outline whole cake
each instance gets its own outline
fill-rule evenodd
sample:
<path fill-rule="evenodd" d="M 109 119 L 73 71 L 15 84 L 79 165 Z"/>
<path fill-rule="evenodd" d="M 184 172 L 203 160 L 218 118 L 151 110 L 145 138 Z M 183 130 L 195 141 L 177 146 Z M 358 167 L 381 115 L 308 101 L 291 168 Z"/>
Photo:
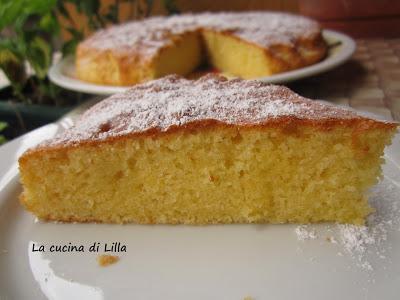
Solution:
<path fill-rule="evenodd" d="M 112 96 L 90 108 L 72 128 L 24 153 L 19 160 L 21 176 L 24 189 L 21 199 L 24 206 L 42 219 L 63 221 L 124 223 L 129 222 L 148 224 L 162 223 L 175 224 L 247 223 L 258 222 L 280 223 L 289 222 L 304 223 L 330 221 L 361 224 L 372 210 L 366 199 L 366 191 L 380 176 L 383 151 L 396 130 L 397 123 L 383 122 L 360 116 L 352 111 L 320 103 L 301 97 L 285 87 L 266 84 L 258 81 L 230 80 L 210 75 L 193 82 L 176 76 L 167 77 L 136 86 L 123 93 Z"/>
<path fill-rule="evenodd" d="M 95 83 L 114 85 L 130 85 L 172 74 L 188 75 L 205 61 L 224 73 L 248 79 L 295 69 L 312 64 L 322 59 L 326 53 L 326 45 L 322 37 L 319 24 L 305 17 L 290 14 L 266 12 L 247 12 L 245 13 L 208 13 L 167 17 L 155 17 L 116 26 L 99 31 L 78 45 L 76 56 L 76 74 L 79 79 Z"/>

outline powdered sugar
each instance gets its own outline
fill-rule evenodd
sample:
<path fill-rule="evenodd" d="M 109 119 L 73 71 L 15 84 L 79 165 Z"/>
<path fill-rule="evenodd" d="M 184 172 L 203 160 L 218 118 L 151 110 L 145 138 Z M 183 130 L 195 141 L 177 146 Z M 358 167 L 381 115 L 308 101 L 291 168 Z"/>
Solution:
<path fill-rule="evenodd" d="M 389 179 L 385 178 L 380 184 L 373 189 L 370 199 L 370 203 L 377 211 L 369 217 L 367 221 L 367 226 L 342 225 L 338 225 L 342 245 L 345 251 L 358 262 L 358 265 L 369 270 L 374 269 L 368 260 L 368 256 L 374 256 L 380 259 L 385 259 L 387 250 L 386 245 L 388 237 L 388 233 L 400 225 L 400 208 L 398 204 L 399 198 L 399 190 Z"/>
<path fill-rule="evenodd" d="M 312 239 L 316 239 L 317 237 L 316 233 L 314 229 L 309 229 L 307 225 L 300 225 L 295 228 L 295 232 L 297 235 L 298 240 L 303 241 Z"/>
<path fill-rule="evenodd" d="M 368 245 L 375 245 L 375 237 L 369 230 L 368 226 L 343 225 L 339 225 L 340 236 L 342 245 L 345 250 L 352 256 L 356 258 L 360 264 L 360 266 L 369 270 L 373 270 L 371 264 L 367 261 L 363 260 Z"/>
<path fill-rule="evenodd" d="M 61 145 L 66 146 L 84 141 L 96 141 L 118 136 L 146 132 L 152 130 L 156 132 L 165 132 L 175 127 L 183 127 L 192 123 L 209 121 L 232 125 L 245 126 L 261 124 L 285 117 L 322 122 L 327 119 L 334 119 L 341 120 L 359 118 L 354 112 L 328 105 L 315 102 L 300 96 L 285 87 L 271 85 L 257 81 L 249 81 L 237 79 L 227 80 L 221 77 L 209 75 L 195 81 L 191 81 L 175 76 L 170 76 L 136 86 L 124 93 L 115 95 L 97 104 L 86 112 L 74 127 L 70 128 L 54 139 L 41 145 Z"/>
<path fill-rule="evenodd" d="M 128 51 L 150 57 L 156 54 L 161 48 L 166 46 L 172 42 L 174 36 L 203 29 L 211 29 L 222 32 L 229 32 L 248 41 L 265 47 L 272 44 L 279 45 L 294 46 L 297 40 L 306 38 L 320 34 L 320 28 L 317 23 L 305 17 L 281 13 L 261 12 L 247 12 L 245 13 L 215 13 L 187 14 L 169 17 L 153 17 L 140 21 L 136 21 L 112 27 L 98 32 L 84 42 L 82 45 L 103 50 L 112 49 L 118 53 L 124 53 Z"/>
<path fill-rule="evenodd" d="M 359 226 L 347 224 L 327 225 L 317 231 L 313 226 L 299 226 L 295 228 L 295 232 L 299 241 L 307 240 L 308 236 L 324 237 L 329 234 L 326 240 L 333 243 L 337 243 L 341 250 L 337 252 L 338 256 L 346 255 L 352 258 L 357 266 L 365 270 L 372 271 L 375 267 L 372 262 L 376 260 L 383 260 L 387 259 L 387 252 L 390 247 L 388 240 L 388 236 L 391 231 L 399 231 L 400 220 L 399 189 L 387 177 L 373 189 L 370 198 L 370 203 L 377 211 L 368 218 L 366 226 Z"/>

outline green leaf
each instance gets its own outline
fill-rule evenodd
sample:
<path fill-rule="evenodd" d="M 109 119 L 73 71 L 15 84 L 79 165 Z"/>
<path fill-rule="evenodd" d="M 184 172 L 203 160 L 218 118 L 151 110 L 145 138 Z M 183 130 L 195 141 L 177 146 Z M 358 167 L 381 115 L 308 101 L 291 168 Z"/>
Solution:
<path fill-rule="evenodd" d="M 70 39 L 70 40 L 64 43 L 62 47 L 62 54 L 64 57 L 66 56 L 75 54 L 76 48 L 79 42 L 79 40 L 74 39 Z"/>
<path fill-rule="evenodd" d="M 163 3 L 165 8 L 170 15 L 173 14 L 179 14 L 180 12 L 180 11 L 177 6 L 174 0 L 163 0 Z"/>
<path fill-rule="evenodd" d="M 83 31 L 72 27 L 69 27 L 65 29 L 71 34 L 73 38 L 78 39 L 83 39 L 84 35 Z"/>
<path fill-rule="evenodd" d="M 18 20 L 25 20 L 31 15 L 44 15 L 52 11 L 56 4 L 56 0 L 0 0 L 0 30 L 7 26 L 12 25 L 16 25 Z"/>
<path fill-rule="evenodd" d="M 0 39 L 0 51 L 7 50 L 8 50 L 14 55 L 19 59 L 17 60 L 23 61 L 23 55 L 20 51 L 15 39 L 11 38 L 7 38 L 3 37 L 4 38 Z M 2 60 L 3 59 L 7 59 L 8 57 L 7 56 L 3 56 L 1 60 L 1 58 L 0 57 L 0 62 L 1 64 Z"/>
<path fill-rule="evenodd" d="M 116 4 L 111 4 L 109 7 L 108 13 L 104 16 L 107 20 L 113 23 L 117 23 L 119 18 L 118 13 L 119 13 L 118 8 L 119 10 L 119 6 Z"/>
<path fill-rule="evenodd" d="M 37 14 L 41 15 L 45 14 L 49 12 L 54 8 L 58 1 L 54 0 L 20 0 L 18 1 L 24 2 L 24 12 L 26 13 L 33 14 Z M 15 2 L 19 2 L 17 1 L 12 1 Z"/>
<path fill-rule="evenodd" d="M 52 12 L 50 12 L 41 17 L 39 24 L 40 29 L 41 29 L 47 32 L 55 34 L 58 34 L 60 29 L 60 26 L 56 17 Z"/>
<path fill-rule="evenodd" d="M 86 0 L 84 1 L 79 1 L 78 4 L 78 10 L 84 13 L 85 15 L 89 16 L 98 14 L 100 9 L 100 1 L 98 0 Z"/>
<path fill-rule="evenodd" d="M 0 3 L 0 30 L 1 30 L 6 26 L 14 22 L 14 21 L 19 15 L 22 12 L 23 8 L 23 2 L 25 1 L 8 1 L 2 0 Z"/>
<path fill-rule="evenodd" d="M 9 47 L 8 46 L 12 45 L 11 43 L 7 44 L 3 39 L 0 44 L 0 68 L 4 73 L 9 80 L 13 88 L 13 91 L 17 98 L 22 98 L 22 90 L 27 80 L 27 76 L 24 61 L 20 54 L 16 52 L 13 46 Z"/>
<path fill-rule="evenodd" d="M 47 41 L 37 35 L 29 44 L 27 54 L 27 59 L 34 70 L 36 75 L 40 79 L 44 79 L 51 64 L 52 60 L 52 47 Z"/>
<path fill-rule="evenodd" d="M 71 35 L 72 36 L 70 40 L 66 41 L 62 46 L 62 52 L 63 56 L 74 54 L 77 46 L 80 41 L 83 40 L 84 36 L 84 34 L 83 30 L 78 30 L 74 28 L 70 27 L 66 28 L 66 29 Z"/>
<path fill-rule="evenodd" d="M 3 131 L 7 126 L 8 128 L 8 124 L 5 122 L 1 122 L 0 120 L 0 132 Z"/>
<path fill-rule="evenodd" d="M 8 124 L 5 122 L 0 122 L 0 132 L 4 130 L 4 129 L 8 127 Z M 5 137 L 2 135 L 0 135 L 0 145 L 5 143 L 7 141 Z"/>
<path fill-rule="evenodd" d="M 59 0 L 58 2 L 57 0 L 57 4 L 56 8 L 59 13 L 63 16 L 68 19 L 70 18 L 70 15 L 64 4 L 64 3 L 68 1 Z"/>

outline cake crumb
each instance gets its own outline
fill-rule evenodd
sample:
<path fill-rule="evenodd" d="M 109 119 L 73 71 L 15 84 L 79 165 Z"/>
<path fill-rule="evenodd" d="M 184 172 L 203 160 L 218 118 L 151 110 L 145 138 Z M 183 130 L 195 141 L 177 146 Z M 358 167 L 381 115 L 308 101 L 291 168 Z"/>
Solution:
<path fill-rule="evenodd" d="M 97 258 L 98 264 L 103 267 L 105 267 L 115 263 L 119 261 L 119 256 L 108 255 L 102 254 L 104 255 L 99 255 Z"/>
<path fill-rule="evenodd" d="M 254 298 L 250 296 L 247 296 L 242 299 L 244 300 L 254 300 Z"/>

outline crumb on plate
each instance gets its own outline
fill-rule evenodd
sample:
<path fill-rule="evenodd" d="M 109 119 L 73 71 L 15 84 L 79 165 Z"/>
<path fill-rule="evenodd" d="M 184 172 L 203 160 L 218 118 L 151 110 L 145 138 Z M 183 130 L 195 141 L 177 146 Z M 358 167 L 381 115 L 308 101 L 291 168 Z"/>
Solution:
<path fill-rule="evenodd" d="M 103 267 L 105 267 L 115 263 L 119 261 L 119 256 L 108 255 L 102 254 L 104 255 L 99 255 L 97 258 L 98 264 Z"/>

